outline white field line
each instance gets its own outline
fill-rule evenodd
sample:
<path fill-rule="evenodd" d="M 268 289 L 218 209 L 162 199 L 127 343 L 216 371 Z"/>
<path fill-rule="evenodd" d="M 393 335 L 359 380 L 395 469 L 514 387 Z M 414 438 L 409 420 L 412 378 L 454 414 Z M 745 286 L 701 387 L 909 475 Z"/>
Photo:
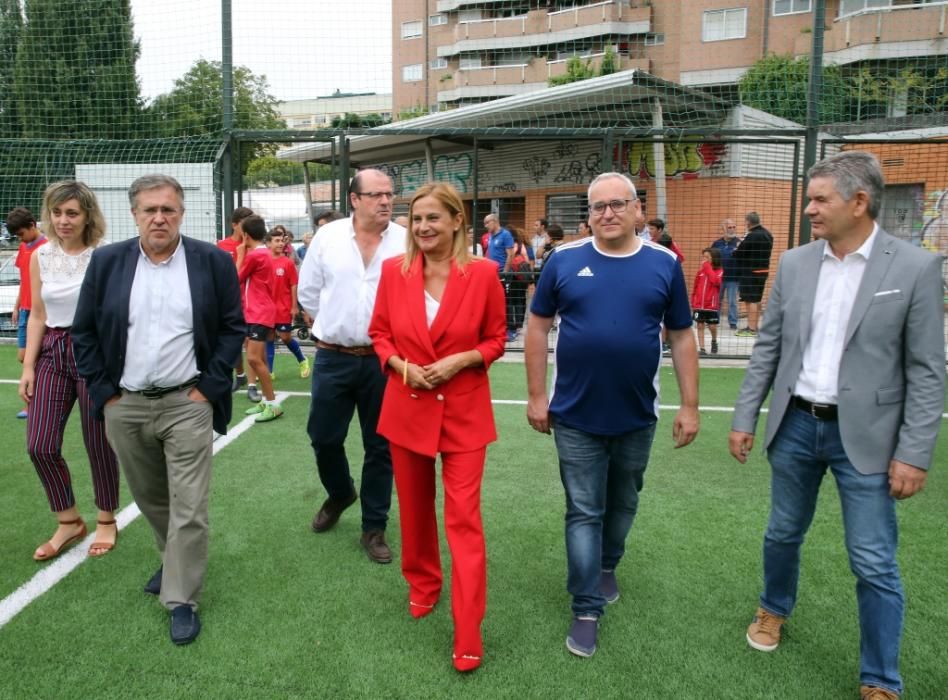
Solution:
<path fill-rule="evenodd" d="M 49 590 L 86 560 L 88 549 L 94 540 L 94 530 L 84 541 L 73 547 L 36 573 L 33 577 L 0 602 L 0 629 L 4 626 L 28 605 Z M 230 429 L 227 434 L 215 436 L 213 447 L 214 456 L 254 425 L 254 416 L 248 416 Z M 140 515 L 139 507 L 134 502 L 120 511 L 116 517 L 119 532 Z M 277 403 L 281 403 L 288 396 L 288 392 L 279 392 L 275 395 Z M 0 380 L 0 383 L 18 383 L 8 380 Z"/>

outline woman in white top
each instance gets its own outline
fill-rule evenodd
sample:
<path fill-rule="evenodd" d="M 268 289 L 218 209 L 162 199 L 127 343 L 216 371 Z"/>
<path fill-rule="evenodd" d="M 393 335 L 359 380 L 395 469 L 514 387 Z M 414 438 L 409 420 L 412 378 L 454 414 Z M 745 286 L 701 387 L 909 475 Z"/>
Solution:
<path fill-rule="evenodd" d="M 87 528 L 76 506 L 69 470 L 61 451 L 66 423 L 75 401 L 79 401 L 83 437 L 91 467 L 95 500 L 98 509 L 96 535 L 89 551 L 90 556 L 102 556 L 114 547 L 118 533 L 114 513 L 118 506 L 119 481 L 117 460 L 106 438 L 104 423 L 96 418 L 85 381 L 78 376 L 69 333 L 77 304 L 81 285 L 93 251 L 105 236 L 105 221 L 94 194 L 81 182 L 65 181 L 51 184 L 44 193 L 41 220 L 48 242 L 30 259 L 33 308 L 27 328 L 27 343 L 19 394 L 29 405 L 27 424 L 27 447 L 59 525 L 53 536 L 35 551 L 34 560 L 42 561 L 54 558 L 87 535 Z"/>

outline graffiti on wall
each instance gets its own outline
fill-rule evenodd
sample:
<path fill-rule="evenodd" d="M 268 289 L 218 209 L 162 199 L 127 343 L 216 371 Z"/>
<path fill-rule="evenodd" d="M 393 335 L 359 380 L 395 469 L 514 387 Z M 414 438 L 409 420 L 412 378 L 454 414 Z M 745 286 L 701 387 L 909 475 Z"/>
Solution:
<path fill-rule="evenodd" d="M 601 173 L 601 155 L 597 152 L 588 154 L 584 161 L 576 160 L 571 160 L 561 166 L 559 172 L 554 179 L 554 183 L 587 184 L 599 174 Z"/>
<path fill-rule="evenodd" d="M 700 174 L 711 174 L 722 169 L 727 151 L 727 144 L 715 143 L 664 143 L 665 177 L 680 175 L 683 179 L 697 178 Z M 655 177 L 656 168 L 653 144 L 648 142 L 633 142 L 624 144 L 622 156 L 623 170 L 640 179 L 651 179 Z"/>
<path fill-rule="evenodd" d="M 379 170 L 383 171 L 392 179 L 394 191 L 397 197 L 409 197 L 421 186 L 429 180 L 425 160 L 421 159 L 395 164 L 382 164 L 377 166 Z M 461 193 L 467 192 L 473 171 L 473 162 L 470 154 L 463 153 L 456 155 L 441 155 L 436 157 L 434 161 L 434 181 L 449 183 Z"/>
<path fill-rule="evenodd" d="M 926 204 L 924 212 L 924 222 L 921 233 L 921 245 L 927 249 L 943 256 L 948 256 L 948 189 L 930 192 L 926 200 Z M 948 300 L 948 258 L 943 263 L 943 282 L 946 292 L 946 300 Z"/>

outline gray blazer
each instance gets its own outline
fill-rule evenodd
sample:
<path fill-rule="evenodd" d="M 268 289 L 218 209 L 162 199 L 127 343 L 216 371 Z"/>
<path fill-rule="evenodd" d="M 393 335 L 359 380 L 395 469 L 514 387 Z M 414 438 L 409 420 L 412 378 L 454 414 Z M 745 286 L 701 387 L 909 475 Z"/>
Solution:
<path fill-rule="evenodd" d="M 885 473 L 892 458 L 923 469 L 930 466 L 944 406 L 945 363 L 942 259 L 879 230 L 874 242 L 847 327 L 838 378 L 839 427 L 844 448 L 852 465 L 863 474 Z M 816 241 L 784 253 L 737 401 L 731 429 L 754 434 L 761 405 L 772 386 L 764 447 L 770 446 L 785 414 L 802 367 L 803 352 L 810 338 L 812 312 L 825 241 Z"/>

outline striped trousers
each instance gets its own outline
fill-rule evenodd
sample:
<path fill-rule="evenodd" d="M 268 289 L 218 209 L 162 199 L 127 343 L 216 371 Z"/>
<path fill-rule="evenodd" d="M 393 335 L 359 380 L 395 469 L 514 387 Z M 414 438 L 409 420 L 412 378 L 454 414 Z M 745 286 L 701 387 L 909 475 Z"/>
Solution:
<path fill-rule="evenodd" d="M 27 449 L 47 496 L 52 512 L 60 512 L 75 505 L 70 473 L 62 452 L 65 427 L 73 406 L 78 398 L 83 438 L 91 466 L 95 503 L 101 511 L 115 511 L 118 506 L 119 477 L 117 460 L 107 440 L 104 423 L 95 417 L 92 402 L 85 383 L 78 375 L 68 330 L 47 328 L 35 369 L 34 392 L 28 411 L 27 426 Z"/>

